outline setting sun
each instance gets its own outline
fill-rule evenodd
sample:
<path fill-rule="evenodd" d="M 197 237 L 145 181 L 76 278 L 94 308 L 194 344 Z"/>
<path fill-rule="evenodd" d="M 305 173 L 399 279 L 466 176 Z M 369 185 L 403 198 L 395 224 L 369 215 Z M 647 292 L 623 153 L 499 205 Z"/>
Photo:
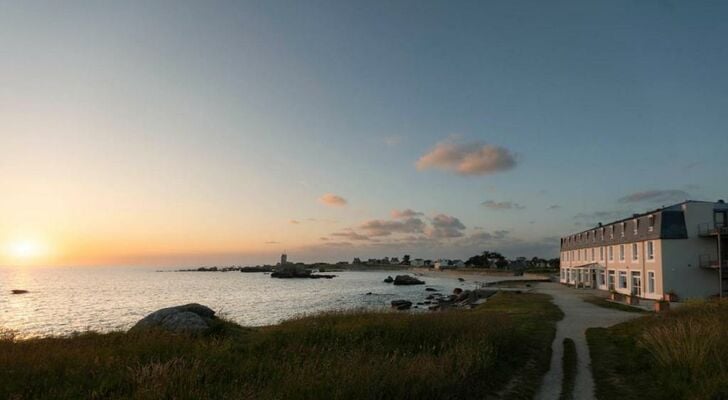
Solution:
<path fill-rule="evenodd" d="M 41 256 L 44 252 L 44 246 L 40 242 L 33 240 L 25 239 L 27 240 L 21 240 L 15 241 L 9 244 L 8 248 L 8 252 L 11 257 L 21 260 L 26 260 Z"/>

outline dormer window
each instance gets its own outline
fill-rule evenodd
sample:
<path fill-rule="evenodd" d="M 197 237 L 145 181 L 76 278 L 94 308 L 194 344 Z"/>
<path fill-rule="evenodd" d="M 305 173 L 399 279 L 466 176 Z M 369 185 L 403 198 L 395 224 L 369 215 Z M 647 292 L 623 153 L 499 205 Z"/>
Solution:
<path fill-rule="evenodd" d="M 639 226 L 639 219 L 635 218 L 634 221 L 634 225 L 633 234 L 636 235 L 638 234 Z"/>
<path fill-rule="evenodd" d="M 652 232 L 654 231 L 655 217 L 654 215 L 649 215 L 648 218 L 648 232 Z"/>
<path fill-rule="evenodd" d="M 621 237 L 625 237 L 626 226 L 626 222 L 622 222 L 621 225 Z"/>

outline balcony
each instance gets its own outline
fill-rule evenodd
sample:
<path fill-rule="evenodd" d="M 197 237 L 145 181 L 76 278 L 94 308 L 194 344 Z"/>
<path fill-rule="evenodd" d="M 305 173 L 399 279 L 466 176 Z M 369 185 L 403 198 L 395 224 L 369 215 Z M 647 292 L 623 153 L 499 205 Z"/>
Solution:
<path fill-rule="evenodd" d="M 719 233 L 722 236 L 728 237 L 728 225 L 724 224 L 702 223 L 698 225 L 698 235 L 701 237 L 713 237 L 718 236 Z"/>
<path fill-rule="evenodd" d="M 700 255 L 698 264 L 700 268 L 717 269 L 719 264 L 717 258 L 717 256 L 713 255 L 709 255 Z M 723 268 L 728 268 L 728 262 L 725 260 L 723 260 Z"/>

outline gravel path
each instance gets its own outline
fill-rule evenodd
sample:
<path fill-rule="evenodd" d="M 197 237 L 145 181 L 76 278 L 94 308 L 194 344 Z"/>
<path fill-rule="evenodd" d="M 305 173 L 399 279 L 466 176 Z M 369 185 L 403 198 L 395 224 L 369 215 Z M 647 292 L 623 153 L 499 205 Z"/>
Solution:
<path fill-rule="evenodd" d="M 581 296 L 597 294 L 594 290 L 569 288 L 556 283 L 542 283 L 537 286 L 537 291 L 551 295 L 555 304 L 562 310 L 565 315 L 563 319 L 557 323 L 557 332 L 552 347 L 552 357 L 550 369 L 545 376 L 541 387 L 535 398 L 539 400 L 551 400 L 558 399 L 560 394 L 563 373 L 562 369 L 563 339 L 569 337 L 574 340 L 577 352 L 577 373 L 573 397 L 575 399 L 594 399 L 594 384 L 590 367 L 591 361 L 585 335 L 586 329 L 592 327 L 608 327 L 640 316 L 640 314 L 599 307 L 583 301 Z"/>

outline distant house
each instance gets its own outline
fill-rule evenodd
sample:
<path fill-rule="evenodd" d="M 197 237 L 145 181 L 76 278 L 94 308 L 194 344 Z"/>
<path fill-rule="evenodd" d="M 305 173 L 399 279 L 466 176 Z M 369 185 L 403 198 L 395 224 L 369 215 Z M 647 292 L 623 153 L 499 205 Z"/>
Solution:
<path fill-rule="evenodd" d="M 399 264 L 400 262 L 398 258 L 396 257 L 392 257 L 390 260 L 391 264 Z"/>
<path fill-rule="evenodd" d="M 413 260 L 410 263 L 411 266 L 416 267 L 424 267 L 425 265 L 425 260 L 418 258 Z"/>
<path fill-rule="evenodd" d="M 462 260 L 458 259 L 451 261 L 450 266 L 457 268 L 464 267 L 465 265 L 465 264 Z"/>

